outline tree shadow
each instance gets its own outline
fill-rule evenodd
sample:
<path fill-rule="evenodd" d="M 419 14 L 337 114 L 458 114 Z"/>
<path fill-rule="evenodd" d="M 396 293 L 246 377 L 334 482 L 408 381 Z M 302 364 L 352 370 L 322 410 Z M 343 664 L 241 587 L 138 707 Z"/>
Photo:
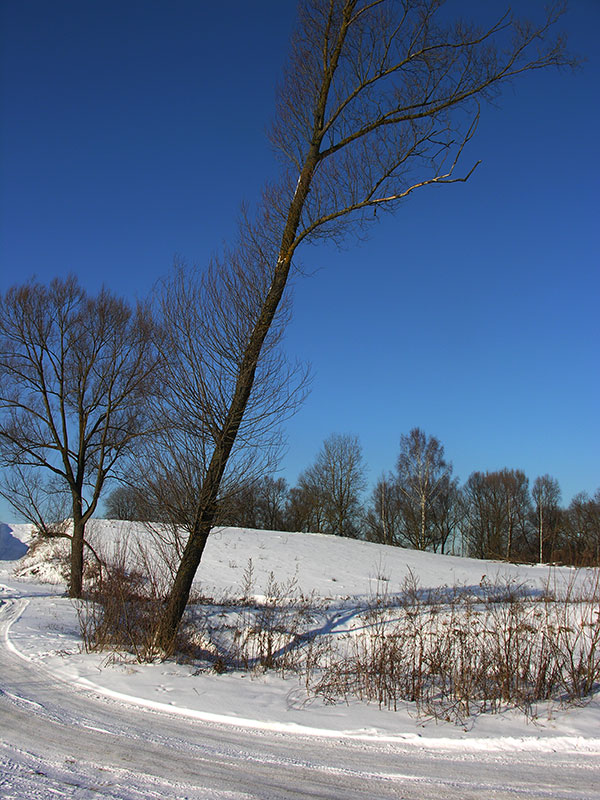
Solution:
<path fill-rule="evenodd" d="M 28 550 L 28 546 L 13 535 L 11 527 L 5 523 L 0 523 L 0 560 L 7 561 L 15 561 L 23 557 Z"/>

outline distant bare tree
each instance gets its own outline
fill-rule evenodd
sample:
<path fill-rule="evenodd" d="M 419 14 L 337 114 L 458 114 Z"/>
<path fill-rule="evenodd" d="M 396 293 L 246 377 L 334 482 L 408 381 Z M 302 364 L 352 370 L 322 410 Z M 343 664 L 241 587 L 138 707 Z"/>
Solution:
<path fill-rule="evenodd" d="M 81 596 L 86 523 L 95 511 L 105 483 L 148 429 L 147 399 L 155 384 L 157 359 L 152 343 L 152 315 L 140 304 L 134 311 L 122 300 L 103 290 L 96 296 L 88 296 L 73 277 L 64 280 L 56 279 L 46 286 L 33 282 L 12 288 L 0 297 L 0 458 L 7 469 L 3 492 L 21 514 L 44 529 L 45 520 L 56 517 L 56 499 L 60 498 L 61 514 L 66 509 L 65 498 L 73 521 L 69 593 L 73 597 Z"/>
<path fill-rule="evenodd" d="M 504 499 L 506 511 L 506 542 L 505 559 L 510 560 L 515 554 L 515 549 L 521 553 L 525 553 L 529 550 L 527 538 L 531 508 L 531 501 L 529 491 L 529 481 L 522 470 L 505 470 L 499 473 L 504 492 Z"/>
<path fill-rule="evenodd" d="M 532 488 L 532 498 L 534 503 L 535 519 L 538 534 L 539 556 L 539 563 L 543 563 L 545 551 L 544 546 L 545 542 L 550 542 L 552 552 L 560 517 L 560 506 L 561 494 L 558 481 L 549 475 L 544 475 L 536 478 Z"/>
<path fill-rule="evenodd" d="M 260 518 L 258 491 L 258 480 L 242 484 L 234 493 L 233 491 L 220 503 L 219 518 L 220 525 L 226 526 L 256 529 L 260 528 L 259 518 Z"/>
<path fill-rule="evenodd" d="M 120 520 L 143 521 L 152 518 L 155 522 L 159 521 L 155 514 L 156 509 L 150 508 L 141 491 L 135 487 L 129 486 L 118 486 L 109 493 L 104 503 L 105 514 L 108 519 Z"/>
<path fill-rule="evenodd" d="M 528 488 L 528 480 L 521 470 L 504 469 L 499 471 L 487 472 L 475 472 L 469 478 L 463 490 L 465 505 L 464 533 L 470 545 L 470 554 L 480 558 L 505 559 L 510 560 L 515 554 L 515 543 L 520 551 L 527 550 L 527 528 L 531 510 L 531 504 Z"/>
<path fill-rule="evenodd" d="M 564 522 L 564 530 L 566 541 L 564 547 L 568 563 L 579 565 L 591 565 L 600 566 L 600 487 L 591 498 L 585 491 L 574 496 L 566 512 Z"/>
<path fill-rule="evenodd" d="M 490 478 L 490 474 L 477 471 L 471 474 L 463 488 L 465 515 L 463 535 L 468 547 L 468 555 L 478 558 L 501 558 L 504 520 L 504 506 L 498 481 Z"/>
<path fill-rule="evenodd" d="M 320 486 L 312 482 L 310 475 L 303 472 L 299 477 L 297 485 L 291 488 L 288 493 L 288 501 L 286 509 L 286 528 L 291 531 L 320 532 L 325 524 L 325 512 L 326 506 L 325 493 Z"/>
<path fill-rule="evenodd" d="M 365 532 L 367 540 L 389 545 L 399 545 L 401 541 L 402 517 L 401 497 L 397 480 L 392 474 L 380 476 L 372 492 L 370 505 L 365 516 Z"/>
<path fill-rule="evenodd" d="M 233 493 L 223 502 L 219 517 L 222 525 L 253 528 L 263 530 L 285 530 L 285 516 L 288 492 L 287 481 L 283 478 L 274 478 L 268 475 L 240 486 L 239 490 Z"/>
<path fill-rule="evenodd" d="M 333 434 L 326 439 L 313 464 L 302 473 L 298 482 L 305 494 L 313 498 L 319 507 L 318 525 L 313 531 L 349 537 L 356 537 L 360 534 L 362 519 L 361 494 L 365 487 L 365 470 L 360 443 L 356 436 L 349 435 Z"/>
<path fill-rule="evenodd" d="M 285 530 L 285 515 L 288 492 L 288 486 L 287 482 L 283 477 L 275 478 L 267 476 L 259 482 L 258 492 L 261 528 L 267 530 Z"/>
<path fill-rule="evenodd" d="M 446 538 L 442 516 L 443 507 L 442 502 L 444 493 L 449 500 L 452 465 L 445 460 L 443 446 L 435 436 L 427 436 L 420 428 L 414 428 L 406 435 L 401 436 L 399 457 L 397 462 L 396 477 L 402 517 L 401 534 L 403 541 L 416 549 L 438 549 L 441 537 Z"/>
<path fill-rule="evenodd" d="M 472 171 L 455 177 L 456 163 L 476 128 L 481 101 L 496 98 L 502 85 L 525 71 L 569 63 L 561 41 L 548 41 L 548 34 L 563 8 L 554 4 L 538 25 L 524 23 L 508 13 L 486 30 L 462 21 L 450 26 L 444 19 L 440 0 L 300 0 L 298 23 L 280 92 L 271 138 L 281 157 L 282 179 L 266 188 L 254 223 L 245 221 L 230 261 L 241 261 L 265 278 L 256 284 L 252 314 L 237 341 L 238 355 L 226 394 L 216 399 L 226 412 L 207 440 L 206 459 L 191 519 L 189 540 L 158 631 L 157 645 L 167 652 L 174 638 L 210 529 L 216 518 L 221 482 L 245 416 L 263 350 L 281 303 L 299 244 L 323 238 L 341 241 L 354 225 L 364 226 L 373 219 L 377 209 L 393 209 L 420 187 L 466 180 Z M 190 416 L 199 415 L 190 402 Z"/>
<path fill-rule="evenodd" d="M 448 473 L 443 479 L 433 501 L 431 512 L 431 520 L 434 533 L 433 538 L 433 550 L 442 554 L 448 552 L 449 546 L 454 545 L 463 517 L 463 508 L 462 497 L 457 478 L 451 478 Z"/>

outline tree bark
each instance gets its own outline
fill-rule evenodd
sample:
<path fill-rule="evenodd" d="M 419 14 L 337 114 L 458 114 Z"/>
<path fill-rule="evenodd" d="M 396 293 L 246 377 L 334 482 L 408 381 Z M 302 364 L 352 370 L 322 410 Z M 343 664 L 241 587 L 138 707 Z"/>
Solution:
<path fill-rule="evenodd" d="M 71 570 L 69 586 L 69 596 L 73 598 L 81 598 L 83 589 L 84 540 L 85 534 L 85 522 L 82 516 L 81 509 L 81 499 L 75 498 L 73 504 L 73 530 L 71 544 Z"/>

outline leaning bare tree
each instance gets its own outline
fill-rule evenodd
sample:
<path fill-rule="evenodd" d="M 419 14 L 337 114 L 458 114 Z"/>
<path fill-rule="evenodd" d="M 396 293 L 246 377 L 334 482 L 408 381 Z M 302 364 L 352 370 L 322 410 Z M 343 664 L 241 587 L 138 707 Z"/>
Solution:
<path fill-rule="evenodd" d="M 122 300 L 103 290 L 96 296 L 88 296 L 72 276 L 65 280 L 56 279 L 48 286 L 32 282 L 10 289 L 0 299 L 0 458 L 5 469 L 3 493 L 19 512 L 43 529 L 51 506 L 69 509 L 73 520 L 69 593 L 73 597 L 81 597 L 84 559 L 85 525 L 96 509 L 105 482 L 113 475 L 118 464 L 146 429 L 145 399 L 155 381 L 157 360 L 151 337 L 151 318 L 146 307 L 133 310 Z"/>
<path fill-rule="evenodd" d="M 243 229 L 244 245 L 216 260 L 204 271 L 178 264 L 156 290 L 156 312 L 162 323 L 156 345 L 162 359 L 162 392 L 151 402 L 154 432 L 137 455 L 134 470 L 130 477 L 146 509 L 147 525 L 171 569 L 175 556 L 177 568 L 186 540 L 194 541 L 210 501 L 210 524 L 222 524 L 240 494 L 274 469 L 282 442 L 281 423 L 303 400 L 308 374 L 304 366 L 288 363 L 279 344 L 288 311 L 283 303 L 267 335 L 254 368 L 252 390 L 246 400 L 244 413 L 236 423 L 236 435 L 223 442 L 223 436 L 231 424 L 231 399 L 235 393 L 244 347 L 260 315 L 270 276 L 248 225 Z M 217 456 L 226 446 L 227 456 Z"/>
<path fill-rule="evenodd" d="M 226 399 L 227 413 L 212 437 L 203 483 L 199 488 L 191 533 L 159 627 L 157 644 L 169 652 L 215 515 L 220 484 L 245 413 L 263 348 L 286 288 L 295 253 L 301 243 L 322 238 L 341 240 L 353 224 L 367 224 L 378 208 L 394 209 L 413 192 L 423 186 L 467 180 L 473 169 L 458 177 L 454 172 L 463 148 L 475 133 L 481 101 L 495 98 L 502 85 L 524 72 L 569 63 L 561 41 L 548 41 L 549 32 L 561 13 L 562 5 L 553 5 L 538 25 L 514 19 L 509 12 L 486 30 L 462 21 L 450 26 L 444 19 L 442 0 L 300 0 L 299 19 L 278 100 L 277 115 L 271 138 L 282 159 L 282 179 L 265 190 L 257 224 L 248 227 L 266 279 L 261 285 L 260 313 L 253 318 L 243 341 L 230 394 Z"/>

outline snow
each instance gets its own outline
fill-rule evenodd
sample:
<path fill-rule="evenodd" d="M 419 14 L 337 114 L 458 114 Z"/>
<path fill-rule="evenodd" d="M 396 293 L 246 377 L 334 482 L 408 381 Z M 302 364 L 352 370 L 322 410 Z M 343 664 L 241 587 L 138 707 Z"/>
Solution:
<path fill-rule="evenodd" d="M 82 647 L 76 603 L 65 597 L 65 586 L 58 562 L 45 563 L 42 551 L 23 569 L 23 556 L 31 540 L 30 525 L 0 525 L 0 606 L 13 604 L 4 646 L 49 679 L 87 690 L 122 705 L 148 709 L 186 720 L 279 734 L 349 742 L 378 743 L 452 755 L 529 753 L 533 759 L 552 753 L 577 754 L 596 760 L 600 753 L 600 699 L 597 695 L 581 707 L 540 706 L 533 720 L 515 710 L 475 716 L 462 726 L 419 717 L 408 702 L 394 712 L 356 701 L 326 705 L 319 699 L 309 699 L 303 687 L 293 675 L 285 680 L 269 672 L 199 672 L 195 664 L 164 663 L 140 664 L 131 658 L 118 660 L 105 653 L 86 653 Z M 315 534 L 223 529 L 211 534 L 195 584 L 196 591 L 215 597 L 241 595 L 251 559 L 254 597 L 266 594 L 271 572 L 282 586 L 296 585 L 304 594 L 330 598 L 347 608 L 361 602 L 378 587 L 389 593 L 399 592 L 408 575 L 417 579 L 422 590 L 460 585 L 478 592 L 483 580 L 493 583 L 496 578 L 510 579 L 534 592 L 543 592 L 548 582 L 566 580 L 574 573 L 566 568 L 514 565 L 417 552 Z M 148 544 L 148 532 L 139 524 L 95 520 L 91 530 L 94 547 L 103 552 L 129 550 L 131 556 L 137 552 L 137 541 Z"/>
<path fill-rule="evenodd" d="M 171 661 L 159 664 L 139 664 L 130 659 L 115 664 L 106 654 L 83 653 L 75 604 L 65 597 L 60 573 L 54 567 L 34 561 L 25 572 L 53 583 L 37 584 L 11 579 L 4 568 L 5 592 L 10 589 L 26 599 L 18 620 L 11 625 L 9 642 L 24 657 L 48 670 L 57 677 L 115 698 L 203 720 L 265 729 L 384 740 L 455 741 L 477 748 L 546 747 L 600 747 L 598 698 L 581 708 L 563 710 L 551 706 L 532 723 L 517 711 L 475 717 L 468 731 L 454 725 L 445 725 L 417 718 L 408 703 L 402 711 L 392 712 L 359 702 L 324 705 L 319 699 L 309 699 L 293 677 L 285 680 L 268 673 L 198 674 L 196 667 Z M 271 571 L 282 586 L 294 580 L 304 593 L 343 600 L 345 605 L 364 600 L 381 581 L 388 592 L 398 591 L 410 570 L 423 589 L 459 585 L 477 590 L 483 579 L 510 578 L 541 592 L 550 578 L 547 566 L 518 566 L 400 549 L 317 534 L 267 532 L 227 528 L 211 535 L 194 587 L 206 595 L 239 594 L 248 560 L 252 559 L 255 599 L 263 598 Z M 91 538 L 101 550 L 148 538 L 144 527 L 130 523 L 95 521 Z M 15 543 L 30 542 L 28 526 L 12 526 L 3 538 L 2 555 L 19 552 Z"/>
<path fill-rule="evenodd" d="M 14 561 L 19 559 L 27 553 L 28 549 L 27 543 L 30 537 L 29 532 L 29 526 L 14 526 L 16 532 L 19 527 L 24 529 L 20 531 L 21 536 L 14 532 L 12 527 L 4 523 L 0 523 L 0 559 L 4 561 Z"/>

